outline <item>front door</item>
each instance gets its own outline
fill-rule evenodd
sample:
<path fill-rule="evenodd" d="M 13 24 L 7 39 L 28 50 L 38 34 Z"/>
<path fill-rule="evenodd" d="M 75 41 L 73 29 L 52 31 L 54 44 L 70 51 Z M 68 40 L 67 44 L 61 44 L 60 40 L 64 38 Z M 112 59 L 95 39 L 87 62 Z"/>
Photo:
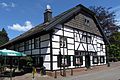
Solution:
<path fill-rule="evenodd" d="M 85 55 L 85 67 L 88 68 L 90 67 L 90 55 Z"/>

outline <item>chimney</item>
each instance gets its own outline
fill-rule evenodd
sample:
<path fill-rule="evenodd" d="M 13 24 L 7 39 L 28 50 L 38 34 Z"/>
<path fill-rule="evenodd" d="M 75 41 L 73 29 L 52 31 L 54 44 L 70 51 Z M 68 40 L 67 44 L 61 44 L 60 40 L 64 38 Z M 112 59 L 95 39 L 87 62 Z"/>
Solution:
<path fill-rule="evenodd" d="M 47 5 L 47 9 L 45 10 L 44 17 L 44 23 L 47 22 L 49 22 L 52 18 L 52 11 L 50 5 Z"/>

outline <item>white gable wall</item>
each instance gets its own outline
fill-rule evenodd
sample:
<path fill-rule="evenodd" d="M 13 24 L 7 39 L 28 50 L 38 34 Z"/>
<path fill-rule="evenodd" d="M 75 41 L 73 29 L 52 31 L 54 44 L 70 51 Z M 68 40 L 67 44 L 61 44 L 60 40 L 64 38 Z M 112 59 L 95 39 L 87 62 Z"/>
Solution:
<path fill-rule="evenodd" d="M 88 51 L 97 52 L 96 55 L 101 56 L 106 56 L 106 55 L 105 52 L 105 47 L 104 42 L 102 38 L 95 35 L 89 33 L 89 34 L 88 33 L 84 32 L 84 33 L 82 31 L 73 29 L 74 28 L 70 28 L 66 26 L 64 26 L 64 36 L 67 37 L 67 48 L 64 48 L 64 54 L 67 55 L 71 55 L 71 59 L 73 59 L 72 55 L 76 55 L 75 54 L 74 50 L 87 51 L 87 45 L 88 47 Z M 57 55 L 59 55 L 61 51 L 61 55 L 63 55 L 63 48 L 60 48 L 60 36 L 63 36 L 63 30 L 62 25 L 58 25 L 55 27 L 55 31 L 52 36 L 52 42 L 53 40 L 52 45 L 53 50 L 52 48 L 53 56 L 53 67 L 54 65 L 53 70 L 56 70 L 61 68 L 57 67 Z M 93 41 L 89 44 L 81 42 L 82 36 L 83 34 L 87 34 L 90 36 L 91 36 L 91 39 Z M 91 66 L 98 65 L 102 65 L 102 63 L 99 62 L 98 64 L 93 64 L 93 58 L 94 57 L 90 56 L 90 60 L 91 60 L 90 62 Z M 85 67 L 85 56 L 83 56 L 83 65 L 81 65 L 81 67 Z M 68 67 L 71 68 L 76 67 L 74 66 L 73 65 L 73 61 L 71 61 L 71 66 Z M 103 51 L 100 50 L 100 44 L 103 44 Z M 106 57 L 105 58 L 105 62 L 104 64 L 106 64 Z M 99 60 L 100 62 L 100 58 L 98 58 Z"/>

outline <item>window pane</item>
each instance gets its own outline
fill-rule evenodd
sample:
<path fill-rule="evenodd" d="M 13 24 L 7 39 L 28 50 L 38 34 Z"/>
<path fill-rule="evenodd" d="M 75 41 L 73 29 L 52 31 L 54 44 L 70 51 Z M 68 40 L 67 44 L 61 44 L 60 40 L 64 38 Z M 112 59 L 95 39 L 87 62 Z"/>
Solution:
<path fill-rule="evenodd" d="M 60 47 L 67 47 L 67 38 L 65 37 L 60 37 Z"/>
<path fill-rule="evenodd" d="M 100 56 L 100 63 L 104 63 L 105 62 L 104 57 L 105 56 Z"/>
<path fill-rule="evenodd" d="M 34 47 L 35 48 L 39 48 L 39 38 L 35 38 Z"/>
<path fill-rule="evenodd" d="M 98 64 L 98 56 L 93 56 L 93 64 Z"/>

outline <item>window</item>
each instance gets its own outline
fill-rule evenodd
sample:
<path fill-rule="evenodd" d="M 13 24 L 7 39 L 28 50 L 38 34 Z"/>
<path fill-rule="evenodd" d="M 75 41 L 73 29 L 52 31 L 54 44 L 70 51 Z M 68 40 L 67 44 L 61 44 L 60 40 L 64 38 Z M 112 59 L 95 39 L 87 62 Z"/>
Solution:
<path fill-rule="evenodd" d="M 60 37 L 60 47 L 67 47 L 67 38 L 65 37 Z"/>
<path fill-rule="evenodd" d="M 104 57 L 105 56 L 100 56 L 100 63 L 104 63 L 105 62 Z"/>
<path fill-rule="evenodd" d="M 29 50 L 29 41 L 26 41 L 25 44 L 25 50 Z"/>
<path fill-rule="evenodd" d="M 100 44 L 100 50 L 103 51 L 103 44 Z"/>
<path fill-rule="evenodd" d="M 98 56 L 93 56 L 93 64 L 98 64 Z"/>
<path fill-rule="evenodd" d="M 82 42 L 86 43 L 86 37 L 87 39 L 86 35 L 83 35 L 81 41 Z"/>
<path fill-rule="evenodd" d="M 73 59 L 73 64 L 74 66 L 78 66 L 83 65 L 83 57 L 81 56 L 74 56 Z"/>
<path fill-rule="evenodd" d="M 16 51 L 19 51 L 19 44 L 16 44 L 14 47 L 15 52 Z"/>
<path fill-rule="evenodd" d="M 85 18 L 84 23 L 86 26 L 90 26 L 90 22 L 88 18 Z"/>
<path fill-rule="evenodd" d="M 88 36 L 87 38 L 87 42 L 90 43 L 91 43 L 91 36 Z"/>
<path fill-rule="evenodd" d="M 71 63 L 70 56 L 67 55 L 66 54 L 64 59 L 63 55 L 59 55 L 57 59 L 59 60 L 57 60 L 58 64 L 58 67 L 63 67 L 65 63 L 65 65 L 66 67 L 71 65 Z"/>
<path fill-rule="evenodd" d="M 39 38 L 35 38 L 34 41 L 34 46 L 35 50 L 37 48 L 39 48 Z"/>

